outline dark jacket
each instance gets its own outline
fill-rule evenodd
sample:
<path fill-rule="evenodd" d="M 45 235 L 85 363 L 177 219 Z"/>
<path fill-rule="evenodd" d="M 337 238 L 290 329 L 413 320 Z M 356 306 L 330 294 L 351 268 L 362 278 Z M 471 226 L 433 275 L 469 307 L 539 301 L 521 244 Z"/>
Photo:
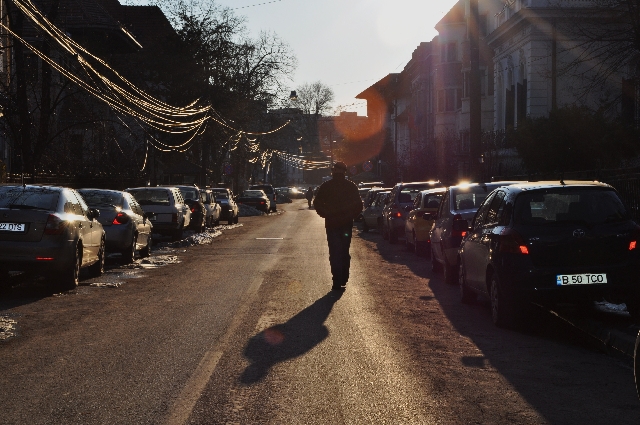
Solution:
<path fill-rule="evenodd" d="M 314 193 L 312 189 L 308 189 L 306 192 L 305 196 L 308 201 L 312 200 L 314 196 Z"/>
<path fill-rule="evenodd" d="M 334 228 L 352 224 L 354 219 L 362 212 L 363 205 L 359 193 L 357 186 L 352 182 L 342 177 L 335 177 L 323 183 L 319 188 L 313 203 L 315 210 L 321 217 L 325 218 L 325 228 Z"/>

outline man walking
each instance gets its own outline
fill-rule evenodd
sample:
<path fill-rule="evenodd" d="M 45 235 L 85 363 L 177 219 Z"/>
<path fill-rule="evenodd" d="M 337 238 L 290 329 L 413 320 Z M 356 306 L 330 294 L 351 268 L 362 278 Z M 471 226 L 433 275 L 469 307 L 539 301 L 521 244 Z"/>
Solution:
<path fill-rule="evenodd" d="M 314 199 L 314 192 L 312 187 L 309 187 L 307 191 L 306 192 L 305 196 L 308 202 L 309 209 L 311 208 L 313 197 Z"/>
<path fill-rule="evenodd" d="M 350 263 L 349 249 L 352 235 L 353 221 L 362 211 L 363 205 L 356 185 L 345 178 L 347 167 L 344 162 L 337 162 L 332 169 L 332 179 L 325 182 L 320 186 L 313 202 L 316 212 L 325 219 L 325 225 L 329 250 L 329 258 L 333 280 L 332 290 L 343 290 L 348 280 Z"/>

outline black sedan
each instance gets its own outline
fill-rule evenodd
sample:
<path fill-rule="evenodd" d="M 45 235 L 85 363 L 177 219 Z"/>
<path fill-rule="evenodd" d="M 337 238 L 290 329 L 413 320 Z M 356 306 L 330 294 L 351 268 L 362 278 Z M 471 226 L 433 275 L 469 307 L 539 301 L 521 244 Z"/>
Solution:
<path fill-rule="evenodd" d="M 460 245 L 458 279 L 463 303 L 472 301 L 478 292 L 487 294 L 490 299 L 493 321 L 499 327 L 513 327 L 522 322 L 528 301 L 535 301 L 543 304 L 568 303 L 589 305 L 592 301 L 606 299 L 611 302 L 626 303 L 631 315 L 638 315 L 640 287 L 636 274 L 640 267 L 640 227 L 633 221 L 614 188 L 603 183 L 580 181 L 523 183 L 502 187 L 493 191 L 480 206 L 470 226 L 462 219 L 453 223 L 454 230 L 468 232 Z"/>
<path fill-rule="evenodd" d="M 236 199 L 236 203 L 246 205 L 267 213 L 269 212 L 270 208 L 270 201 L 266 193 L 262 190 L 246 190 Z"/>

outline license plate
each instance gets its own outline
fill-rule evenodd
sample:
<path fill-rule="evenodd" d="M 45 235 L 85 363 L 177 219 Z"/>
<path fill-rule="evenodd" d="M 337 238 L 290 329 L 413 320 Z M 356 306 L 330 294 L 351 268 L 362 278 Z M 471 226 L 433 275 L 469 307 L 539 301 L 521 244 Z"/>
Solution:
<path fill-rule="evenodd" d="M 0 231 L 19 232 L 24 232 L 25 230 L 25 225 L 24 223 L 20 224 L 16 223 L 0 223 Z"/>
<path fill-rule="evenodd" d="M 156 215 L 152 215 L 154 216 L 150 216 L 149 219 L 151 221 L 156 221 L 157 218 Z"/>
<path fill-rule="evenodd" d="M 602 273 L 603 274 L 581 274 L 561 275 L 557 275 L 557 285 L 560 286 L 574 285 L 597 284 L 603 284 L 607 283 L 607 279 L 606 274 Z"/>

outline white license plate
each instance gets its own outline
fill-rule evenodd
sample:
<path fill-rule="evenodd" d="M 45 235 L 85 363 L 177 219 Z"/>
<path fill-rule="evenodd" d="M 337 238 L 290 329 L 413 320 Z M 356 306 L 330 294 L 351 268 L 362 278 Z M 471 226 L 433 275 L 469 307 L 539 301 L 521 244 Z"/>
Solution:
<path fill-rule="evenodd" d="M 20 232 L 24 232 L 25 230 L 25 225 L 24 223 L 20 224 L 16 223 L 0 223 L 0 231 Z"/>
<path fill-rule="evenodd" d="M 597 284 L 603 284 L 607 283 L 607 279 L 606 274 L 602 273 L 603 274 L 579 274 L 561 275 L 557 275 L 557 285 L 560 286 L 574 285 Z"/>

